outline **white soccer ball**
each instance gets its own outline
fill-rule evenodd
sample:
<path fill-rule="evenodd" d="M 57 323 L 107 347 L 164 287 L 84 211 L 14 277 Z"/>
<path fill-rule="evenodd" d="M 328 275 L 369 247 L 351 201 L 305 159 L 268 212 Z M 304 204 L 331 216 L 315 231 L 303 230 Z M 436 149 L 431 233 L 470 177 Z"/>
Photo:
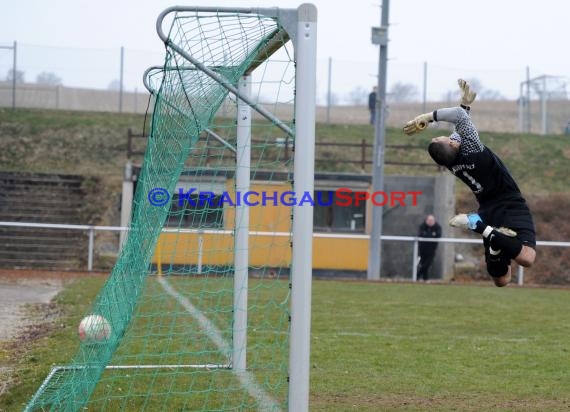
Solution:
<path fill-rule="evenodd" d="M 88 315 L 82 319 L 79 325 L 78 330 L 79 337 L 82 342 L 91 344 L 92 343 L 104 343 L 111 337 L 111 325 L 103 316 L 97 315 Z"/>

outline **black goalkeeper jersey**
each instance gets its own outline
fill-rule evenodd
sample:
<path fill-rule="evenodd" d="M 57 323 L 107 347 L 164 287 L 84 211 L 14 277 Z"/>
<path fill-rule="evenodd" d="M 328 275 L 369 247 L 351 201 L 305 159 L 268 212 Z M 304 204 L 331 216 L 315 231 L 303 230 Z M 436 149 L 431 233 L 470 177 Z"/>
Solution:
<path fill-rule="evenodd" d="M 437 121 L 445 121 L 455 124 L 455 129 L 450 138 L 460 143 L 460 148 L 453 165 L 448 168 L 452 173 L 466 184 L 474 194 L 480 205 L 488 204 L 496 200 L 522 198 L 520 190 L 507 168 L 495 153 L 483 145 L 468 113 L 460 107 L 435 110 L 434 117 Z"/>
<path fill-rule="evenodd" d="M 521 193 L 516 183 L 508 170 L 501 160 L 488 148 L 484 147 L 482 151 L 468 154 L 459 153 L 455 161 L 454 165 L 448 168 L 452 173 L 466 184 L 474 194 L 480 204 L 485 204 L 495 200 L 522 197 Z"/>

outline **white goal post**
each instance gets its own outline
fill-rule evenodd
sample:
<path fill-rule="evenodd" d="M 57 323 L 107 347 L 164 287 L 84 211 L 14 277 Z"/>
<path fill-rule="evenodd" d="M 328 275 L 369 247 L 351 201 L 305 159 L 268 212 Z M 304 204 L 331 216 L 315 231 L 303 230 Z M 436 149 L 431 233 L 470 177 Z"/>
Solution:
<path fill-rule="evenodd" d="M 317 9 L 313 4 L 302 4 L 296 9 L 261 8 L 253 9 L 204 7 L 200 8 L 171 7 L 162 12 L 157 22 L 157 31 L 160 37 L 167 45 L 226 88 L 238 99 L 238 107 L 236 157 L 240 160 L 236 166 L 236 186 L 243 190 L 248 190 L 250 175 L 249 153 L 251 134 L 250 110 L 254 110 L 283 129 L 286 133 L 295 135 L 294 170 L 294 193 L 313 193 L 314 187 L 316 79 Z M 295 90 L 295 130 L 292 131 L 275 116 L 252 100 L 249 95 L 249 77 L 247 71 L 236 87 L 226 81 L 214 71 L 203 65 L 175 44 L 169 43 L 169 39 L 162 29 L 162 21 L 169 13 L 189 11 L 253 13 L 270 17 L 278 17 L 294 47 L 296 67 Z M 308 411 L 309 398 L 310 344 L 311 317 L 313 208 L 309 205 L 294 205 L 293 210 L 291 281 L 291 307 L 288 410 L 298 412 Z M 236 222 L 242 222 L 235 229 L 235 243 L 239 245 L 235 258 L 234 304 L 234 321 L 232 367 L 239 373 L 245 371 L 247 366 L 244 348 L 247 340 L 247 295 L 237 290 L 247 284 L 248 268 L 248 247 L 243 246 L 248 243 L 248 229 L 249 213 L 247 207 L 239 207 L 236 212 Z M 256 68 L 251 66 L 250 72 Z"/>

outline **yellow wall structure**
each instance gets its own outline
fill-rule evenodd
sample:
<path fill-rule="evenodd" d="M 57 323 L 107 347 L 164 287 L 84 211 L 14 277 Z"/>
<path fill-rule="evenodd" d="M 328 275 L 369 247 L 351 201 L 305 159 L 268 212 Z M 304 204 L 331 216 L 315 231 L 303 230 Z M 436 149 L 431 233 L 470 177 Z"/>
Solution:
<path fill-rule="evenodd" d="M 157 249 L 153 258 L 153 263 L 157 263 L 160 254 L 161 265 L 197 265 L 200 260 L 200 241 L 202 244 L 201 265 L 228 265 L 233 263 L 234 238 L 231 233 L 224 232 L 215 234 L 210 231 L 204 233 L 163 233 L 157 245 Z M 250 235 L 249 253 L 250 265 L 255 266 L 288 267 L 291 259 L 290 244 L 290 239 L 286 237 Z"/>
<path fill-rule="evenodd" d="M 250 202 L 259 201 L 259 205 L 250 207 L 250 231 L 269 232 L 289 232 L 291 227 L 291 219 L 292 207 L 286 206 L 281 203 L 279 197 L 283 192 L 292 191 L 292 187 L 290 183 L 280 182 L 252 182 L 251 187 L 251 191 L 259 192 L 259 196 L 254 196 L 250 197 Z M 227 230 L 232 228 L 235 216 L 235 208 L 231 207 L 226 207 L 224 217 L 224 225 Z M 276 203 L 269 199 L 263 206 L 261 193 L 272 194 L 274 192 L 278 195 Z M 228 179 L 226 189 L 232 199 L 236 199 L 236 197 L 233 180 Z"/>
<path fill-rule="evenodd" d="M 359 237 L 319 237 L 318 235 L 313 237 L 313 269 L 347 270 L 365 271 L 368 264 L 368 246 L 369 242 L 367 238 L 363 236 Z"/>
<path fill-rule="evenodd" d="M 252 182 L 251 190 L 259 193 L 259 196 L 250 196 L 250 202 L 260 201 L 259 205 L 250 207 L 249 266 L 289 267 L 291 260 L 291 240 L 290 233 L 292 207 L 283 205 L 279 197 L 283 193 L 292 190 L 291 184 L 283 182 Z M 224 229 L 187 233 L 162 233 L 153 260 L 155 264 L 160 260 L 161 265 L 197 265 L 199 261 L 203 265 L 231 265 L 233 261 L 234 239 L 231 227 L 235 218 L 235 207 L 224 207 Z M 368 258 L 368 239 L 364 236 L 349 236 L 337 237 L 316 234 L 313 239 L 313 269 L 350 270 L 366 270 Z M 233 202 L 236 198 L 233 180 L 227 179 L 226 190 Z M 272 199 L 262 206 L 261 192 L 278 195 L 275 206 Z M 200 257 L 200 242 L 202 253 Z"/>

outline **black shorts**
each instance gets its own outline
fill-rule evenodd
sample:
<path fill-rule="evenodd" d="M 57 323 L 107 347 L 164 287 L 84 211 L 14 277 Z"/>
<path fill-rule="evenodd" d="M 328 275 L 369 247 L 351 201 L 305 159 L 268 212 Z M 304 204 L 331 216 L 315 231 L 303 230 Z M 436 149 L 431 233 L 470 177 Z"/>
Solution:
<path fill-rule="evenodd" d="M 517 237 L 525 245 L 535 248 L 536 242 L 535 227 L 531 213 L 525 200 L 519 197 L 519 198 L 487 203 L 481 206 L 478 212 L 484 224 L 496 227 L 504 227 L 509 228 L 517 232 Z"/>
<path fill-rule="evenodd" d="M 483 222 L 487 225 L 495 227 L 505 227 L 513 230 L 517 232 L 517 238 L 526 246 L 536 249 L 536 241 L 535 228 L 532 215 L 525 200 L 521 197 L 513 199 L 510 199 L 487 203 L 481 206 L 478 212 Z M 489 256 L 489 242 L 485 237 L 484 241 L 486 261 Z"/>

